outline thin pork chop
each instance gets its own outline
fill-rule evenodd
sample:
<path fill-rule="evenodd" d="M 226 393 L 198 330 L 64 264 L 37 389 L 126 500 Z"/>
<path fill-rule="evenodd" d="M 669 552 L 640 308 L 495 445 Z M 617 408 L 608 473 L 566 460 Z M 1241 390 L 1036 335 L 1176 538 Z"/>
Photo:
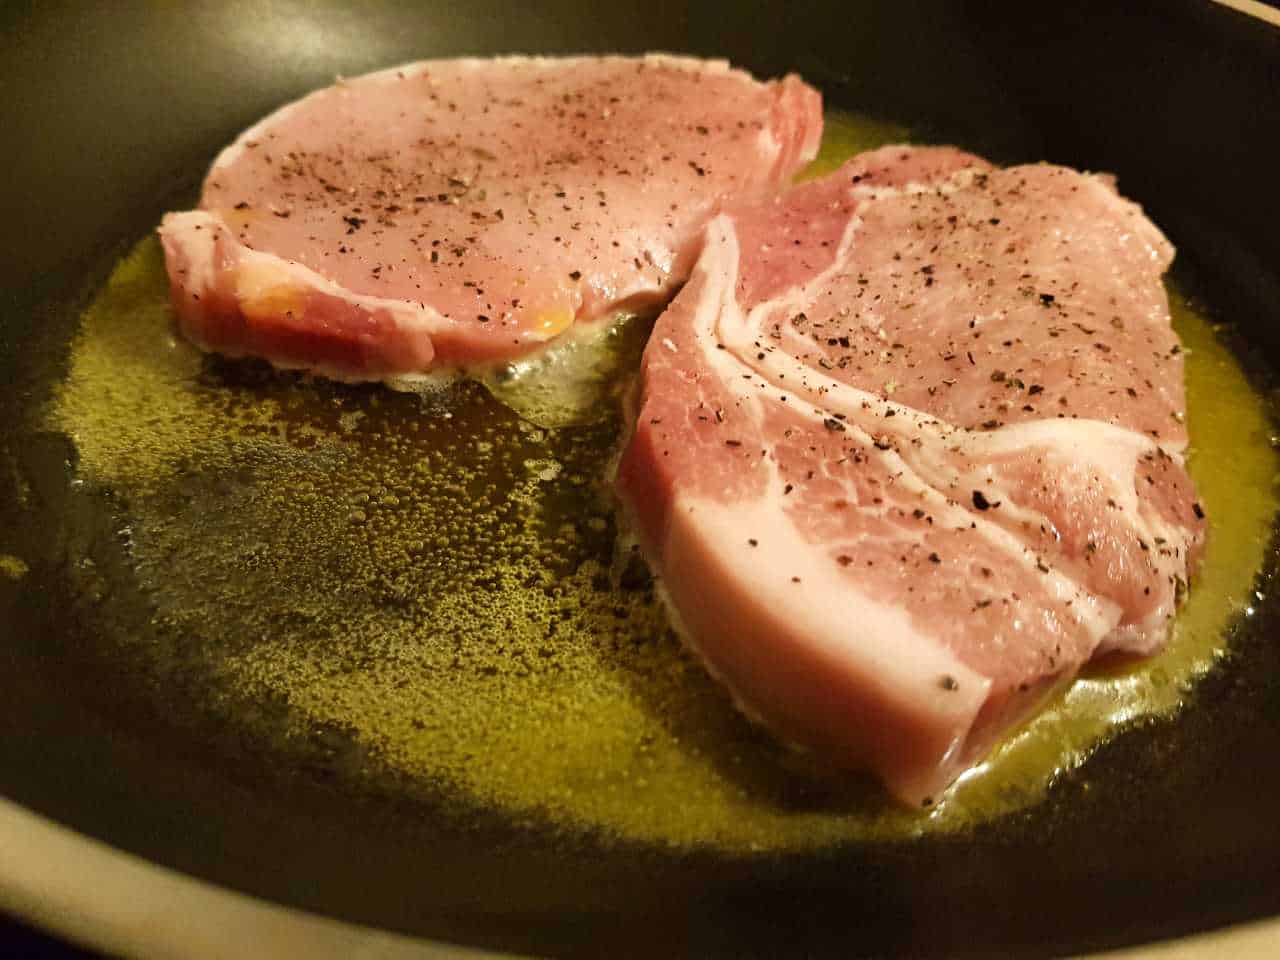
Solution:
<path fill-rule="evenodd" d="M 659 304 L 687 277 L 705 223 L 722 197 L 772 191 L 815 155 L 822 128 L 820 95 L 795 77 L 764 84 L 722 62 L 653 55 L 643 57 L 466 59 L 422 62 L 343 81 L 283 108 L 240 136 L 212 165 L 198 210 L 166 216 L 160 229 L 181 330 L 199 346 L 231 356 L 258 355 L 284 367 L 304 367 L 346 379 L 377 379 L 493 363 L 517 357 L 579 324 L 621 309 Z"/>
<path fill-rule="evenodd" d="M 1147 654 L 1161 645 L 1203 539 L 1203 515 L 1184 467 L 1183 368 L 1161 278 L 1174 253 L 1164 236 L 1104 178 L 1049 165 L 997 169 L 958 150 L 892 147 L 857 157 L 839 171 L 773 200 L 732 205 L 708 225 L 705 247 L 686 287 L 659 320 L 644 357 L 637 426 L 620 464 L 619 489 L 684 635 L 744 708 L 784 737 L 845 765 L 870 769 L 907 802 L 928 803 L 1052 688 L 1104 651 Z"/>

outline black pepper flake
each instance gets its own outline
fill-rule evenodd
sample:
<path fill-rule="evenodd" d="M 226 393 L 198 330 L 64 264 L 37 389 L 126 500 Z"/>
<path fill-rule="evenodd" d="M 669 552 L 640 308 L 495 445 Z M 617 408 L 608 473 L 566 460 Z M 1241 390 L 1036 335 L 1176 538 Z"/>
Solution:
<path fill-rule="evenodd" d="M 747 542 L 752 547 L 758 546 L 758 540 L 754 538 L 749 538 Z"/>
<path fill-rule="evenodd" d="M 1048 306 L 1055 302 L 1055 295 L 1044 293 L 1039 293 L 1039 299 L 1042 305 Z"/>
<path fill-rule="evenodd" d="M 348 225 L 348 230 L 346 231 L 348 235 L 352 234 L 363 226 L 367 221 L 363 218 L 355 216 L 344 216 L 343 219 Z"/>
<path fill-rule="evenodd" d="M 843 553 L 836 558 L 838 564 L 843 567 L 847 567 L 853 562 L 853 558 Z"/>
<path fill-rule="evenodd" d="M 1205 518 L 1205 514 L 1201 505 L 1199 502 L 1193 502 L 1192 508 L 1193 513 L 1197 519 L 1203 520 Z"/>
<path fill-rule="evenodd" d="M 991 504 L 980 490 L 975 489 L 972 494 L 972 501 L 975 508 L 981 511 L 987 511 L 991 506 Z"/>
<path fill-rule="evenodd" d="M 824 420 L 824 425 L 827 430 L 834 432 L 842 432 L 846 430 L 845 425 L 833 417 L 829 417 Z"/>
<path fill-rule="evenodd" d="M 941 559 L 939 555 L 935 552 L 929 554 L 928 559 L 931 563 L 937 564 L 941 564 Z"/>
<path fill-rule="evenodd" d="M 939 687 L 945 691 L 952 692 L 959 689 L 959 683 L 953 676 L 946 674 L 939 678 Z"/>
<path fill-rule="evenodd" d="M 570 279 L 576 281 L 580 279 L 582 275 L 581 271 L 575 270 L 569 273 Z"/>
<path fill-rule="evenodd" d="M 741 447 L 741 442 L 737 440 L 726 440 L 725 445 L 729 447 Z"/>

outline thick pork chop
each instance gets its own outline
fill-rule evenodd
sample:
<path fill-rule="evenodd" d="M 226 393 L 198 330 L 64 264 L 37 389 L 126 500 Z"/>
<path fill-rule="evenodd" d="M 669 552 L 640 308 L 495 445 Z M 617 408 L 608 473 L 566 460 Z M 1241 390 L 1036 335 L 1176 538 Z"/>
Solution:
<path fill-rule="evenodd" d="M 933 799 L 1053 686 L 1105 651 L 1148 653 L 1161 644 L 1204 536 L 1203 516 L 1184 468 L 1182 363 L 1161 279 L 1174 251 L 1161 234 L 1107 179 L 1046 165 L 1000 169 L 951 148 L 895 148 L 861 155 L 835 173 L 775 199 L 731 205 L 708 225 L 705 247 L 687 285 L 659 320 L 645 353 L 636 429 L 620 464 L 619 489 L 684 634 L 743 707 L 785 738 L 879 775 L 895 794 L 915 804 Z"/>
<path fill-rule="evenodd" d="M 198 346 L 229 355 L 258 355 L 285 367 L 305 367 L 346 379 L 373 379 L 496 362 L 522 355 L 579 323 L 622 309 L 659 304 L 688 276 L 702 228 L 722 197 L 769 192 L 816 154 L 822 124 L 820 95 L 794 76 L 764 84 L 722 62 L 653 55 L 644 57 L 467 59 L 422 62 L 342 81 L 283 108 L 240 136 L 211 166 L 198 210 L 166 216 L 160 229 L 181 328 Z"/>

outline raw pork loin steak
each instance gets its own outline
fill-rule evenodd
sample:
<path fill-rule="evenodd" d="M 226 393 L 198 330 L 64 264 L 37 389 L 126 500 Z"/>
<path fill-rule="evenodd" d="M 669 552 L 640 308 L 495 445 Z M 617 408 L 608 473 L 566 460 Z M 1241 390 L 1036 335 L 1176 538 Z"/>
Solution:
<path fill-rule="evenodd" d="M 658 322 L 644 355 L 637 425 L 620 464 L 619 489 L 684 635 L 744 708 L 785 738 L 843 764 L 873 770 L 901 799 L 926 804 L 990 748 L 995 738 L 1091 658 L 1110 651 L 1146 654 L 1160 646 L 1203 539 L 1203 515 L 1184 467 L 1183 368 L 1161 278 L 1174 253 L 1167 240 L 1107 179 L 1045 164 L 1001 169 L 954 149 L 894 147 L 856 157 L 838 172 L 774 199 L 730 205 L 708 225 L 705 246 L 689 282 Z"/>
<path fill-rule="evenodd" d="M 652 55 L 643 57 L 470 59 L 422 62 L 341 82 L 286 106 L 240 136 L 212 165 L 198 210 L 166 216 L 160 229 L 181 329 L 196 345 L 231 356 L 258 355 L 284 367 L 304 367 L 346 379 L 375 379 L 496 362 L 520 356 L 577 324 L 622 309 L 661 304 L 688 275 L 703 227 L 722 196 L 765 193 L 786 182 L 817 150 L 822 124 L 820 95 L 794 76 L 763 84 L 719 61 Z"/>

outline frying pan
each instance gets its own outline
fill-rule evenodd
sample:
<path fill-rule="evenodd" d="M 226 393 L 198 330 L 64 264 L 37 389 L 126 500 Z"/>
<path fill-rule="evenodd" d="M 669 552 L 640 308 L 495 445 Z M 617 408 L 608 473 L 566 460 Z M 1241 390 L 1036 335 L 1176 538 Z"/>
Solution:
<path fill-rule="evenodd" d="M 78 311 L 118 255 L 152 228 L 165 208 L 189 201 L 216 149 L 273 107 L 342 75 L 417 58 L 507 52 L 671 50 L 726 57 L 762 76 L 798 70 L 838 105 L 904 124 L 928 139 L 954 141 L 1003 161 L 1044 159 L 1111 172 L 1166 230 L 1197 274 L 1260 390 L 1280 360 L 1280 29 L 1274 12 L 1254 3 L 1071 4 L 870 2 L 696 5 L 662 2 L 508 4 L 483 0 L 413 4 L 371 0 L 345 3 L 8 4 L 1 15 L 0 108 L 8 174 L 3 181 L 0 431 L 0 551 L 25 558 L 27 576 L 0 582 L 0 794 L 38 814 L 158 865 L 290 908 L 444 942 L 558 955 L 1056 955 L 1167 938 L 1280 914 L 1280 603 L 1264 570 L 1258 604 L 1232 628 L 1228 658 L 1196 687 L 1187 710 L 1118 734 L 1032 807 L 955 833 L 786 853 L 730 854 L 706 846 L 661 847 L 559 831 L 483 809 L 443 817 L 430 796 L 370 773 L 342 737 L 310 752 L 258 735 L 269 715 L 248 728 L 205 712 L 178 687 L 166 695 L 111 658 L 101 625 L 70 583 L 69 566 L 87 551 L 97 557 L 106 589 L 125 596 L 133 587 L 114 532 L 127 505 L 73 489 L 74 448 L 66 436 L 22 428 L 64 366 Z M 44 834 L 24 815 L 5 817 L 0 852 Z M 0 855 L 6 890 L 21 887 L 25 867 Z M 68 891 L 103 874 L 62 877 Z"/>

